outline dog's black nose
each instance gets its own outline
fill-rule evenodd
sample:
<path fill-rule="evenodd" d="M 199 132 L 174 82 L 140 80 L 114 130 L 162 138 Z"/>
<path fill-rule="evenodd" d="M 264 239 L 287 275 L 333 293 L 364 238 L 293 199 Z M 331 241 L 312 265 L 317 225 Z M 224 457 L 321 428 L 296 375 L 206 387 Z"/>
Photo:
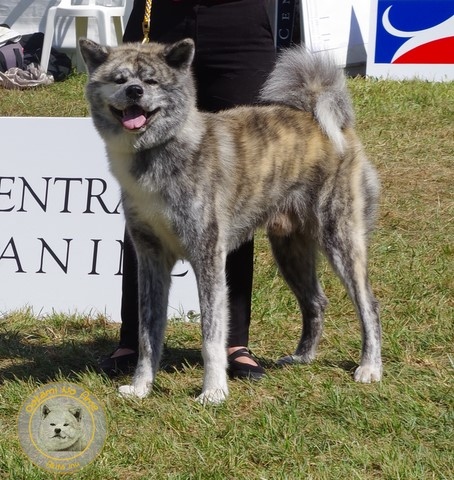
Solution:
<path fill-rule="evenodd" d="M 61 431 L 61 429 L 59 428 L 55 428 L 54 430 L 56 434 L 59 434 Z"/>
<path fill-rule="evenodd" d="M 126 89 L 126 95 L 130 98 L 135 100 L 139 98 L 143 95 L 144 92 L 142 86 L 141 86 L 137 84 L 129 85 Z"/>

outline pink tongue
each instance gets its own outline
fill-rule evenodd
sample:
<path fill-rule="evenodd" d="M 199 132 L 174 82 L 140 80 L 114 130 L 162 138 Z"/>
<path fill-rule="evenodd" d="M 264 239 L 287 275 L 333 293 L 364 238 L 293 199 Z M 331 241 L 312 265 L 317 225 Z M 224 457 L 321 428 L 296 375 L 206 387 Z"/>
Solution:
<path fill-rule="evenodd" d="M 134 107 L 129 107 L 123 112 L 123 116 L 122 121 L 124 128 L 131 130 L 141 128 L 146 122 L 146 117 L 143 110 L 137 106 L 132 106 Z"/>

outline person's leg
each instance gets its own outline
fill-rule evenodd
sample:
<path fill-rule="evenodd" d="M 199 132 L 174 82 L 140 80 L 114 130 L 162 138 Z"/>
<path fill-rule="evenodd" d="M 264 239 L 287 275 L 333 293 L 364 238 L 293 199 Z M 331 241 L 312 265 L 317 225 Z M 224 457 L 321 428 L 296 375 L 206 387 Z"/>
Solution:
<path fill-rule="evenodd" d="M 138 324 L 139 320 L 138 307 L 138 301 L 137 260 L 134 247 L 127 230 L 125 230 L 123 248 L 123 264 L 122 287 L 121 310 L 121 318 L 120 337 L 118 346 L 113 353 L 103 359 L 100 363 L 100 369 L 109 376 L 113 376 L 120 373 L 125 373 L 132 369 L 137 363 L 138 339 Z"/>
<path fill-rule="evenodd" d="M 253 278 L 253 260 L 254 242 L 250 241 L 245 243 L 227 256 L 226 267 L 227 282 L 229 287 L 229 295 L 230 315 L 231 319 L 230 326 L 230 331 L 228 337 L 228 348 L 234 347 L 247 346 L 249 342 L 249 329 L 251 313 L 252 280 Z"/>
<path fill-rule="evenodd" d="M 120 330 L 120 337 L 119 348 L 137 351 L 138 345 L 138 340 L 137 336 L 138 328 L 138 284 L 137 261 L 135 250 L 131 239 L 127 231 L 125 231 L 124 239 L 123 258 L 122 296 L 121 307 L 121 318 L 123 319 Z"/>

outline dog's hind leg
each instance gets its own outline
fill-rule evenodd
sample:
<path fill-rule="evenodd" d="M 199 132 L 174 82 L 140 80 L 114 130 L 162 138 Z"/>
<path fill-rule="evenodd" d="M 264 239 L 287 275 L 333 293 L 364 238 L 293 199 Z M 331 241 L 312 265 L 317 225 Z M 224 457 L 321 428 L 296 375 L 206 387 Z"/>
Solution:
<path fill-rule="evenodd" d="M 284 278 L 298 300 L 302 315 L 302 334 L 298 345 L 294 354 L 283 357 L 277 361 L 277 365 L 282 365 L 298 363 L 310 363 L 315 357 L 317 348 L 322 334 L 325 308 L 328 303 L 317 277 L 316 268 L 317 245 L 307 232 L 295 231 L 286 236 L 277 235 L 270 232 L 268 234 L 274 256 Z"/>
<path fill-rule="evenodd" d="M 380 380 L 382 375 L 381 344 L 381 330 L 378 303 L 374 296 L 368 279 L 366 233 L 365 221 L 362 209 L 346 206 L 347 202 L 343 202 L 344 209 L 339 211 L 333 202 L 322 224 L 321 241 L 326 254 L 333 267 L 343 282 L 355 307 L 360 320 L 362 335 L 362 352 L 360 365 L 353 374 L 356 382 L 368 383 Z"/>
<path fill-rule="evenodd" d="M 167 318 L 167 308 L 171 277 L 171 270 L 175 262 L 174 257 L 163 250 L 158 241 L 154 242 L 149 239 L 140 239 L 136 236 L 135 240 L 138 262 L 139 306 L 139 355 L 138 362 L 131 385 L 126 385 L 119 388 L 119 394 L 136 396 L 142 398 L 150 392 L 155 377 L 159 367 Z"/>
<path fill-rule="evenodd" d="M 225 273 L 225 262 L 226 256 L 224 252 L 205 245 L 202 252 L 192 264 L 196 274 L 198 285 L 201 314 L 203 344 L 202 351 L 204 363 L 204 375 L 202 392 L 197 399 L 201 404 L 218 404 L 223 402 L 228 395 L 227 376 L 226 372 L 227 364 L 227 356 L 226 349 L 228 322 L 228 294 Z"/>

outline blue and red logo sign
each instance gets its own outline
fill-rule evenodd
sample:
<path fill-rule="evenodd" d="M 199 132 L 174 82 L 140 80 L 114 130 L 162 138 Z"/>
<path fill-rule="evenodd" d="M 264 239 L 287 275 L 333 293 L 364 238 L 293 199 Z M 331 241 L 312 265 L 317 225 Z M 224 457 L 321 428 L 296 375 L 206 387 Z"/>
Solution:
<path fill-rule="evenodd" d="M 375 63 L 396 64 L 454 64 L 454 0 L 378 0 L 377 27 L 375 51 Z"/>

